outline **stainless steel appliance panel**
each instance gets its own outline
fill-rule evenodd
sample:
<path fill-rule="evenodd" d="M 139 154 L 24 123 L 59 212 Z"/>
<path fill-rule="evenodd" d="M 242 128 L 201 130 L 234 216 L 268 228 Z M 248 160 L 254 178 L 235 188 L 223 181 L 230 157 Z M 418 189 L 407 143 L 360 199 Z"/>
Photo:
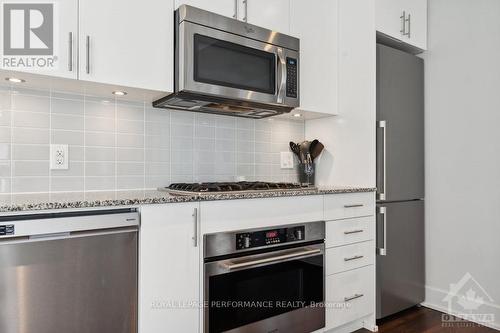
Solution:
<path fill-rule="evenodd" d="M 377 243 L 378 251 L 383 254 L 377 256 L 377 318 L 382 318 L 423 302 L 425 297 L 425 282 L 424 203 L 423 200 L 377 204 Z"/>
<path fill-rule="evenodd" d="M 47 238 L 34 238 L 24 237 L 9 239 L 3 239 L 0 243 L 0 333 L 49 333 L 60 332 L 83 333 L 95 332 L 132 333 L 137 331 L 137 228 L 98 232 L 94 231 L 59 235 L 55 234 Z"/>
<path fill-rule="evenodd" d="M 377 119 L 379 127 L 377 131 L 377 176 L 378 200 L 393 201 L 398 201 L 424 198 L 424 65 L 423 60 L 417 57 L 383 45 L 377 44 Z"/>

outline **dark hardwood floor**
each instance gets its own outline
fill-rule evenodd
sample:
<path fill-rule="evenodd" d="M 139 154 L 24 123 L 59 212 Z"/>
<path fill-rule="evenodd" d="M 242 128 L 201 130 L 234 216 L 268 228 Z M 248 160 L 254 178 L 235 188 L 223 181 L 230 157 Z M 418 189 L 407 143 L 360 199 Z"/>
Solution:
<path fill-rule="evenodd" d="M 466 322 L 463 328 L 456 325 L 451 327 L 444 327 L 442 320 L 442 313 L 423 307 L 415 307 L 393 316 L 386 318 L 377 323 L 379 328 L 379 333 L 500 333 L 498 331 L 471 323 Z M 359 330 L 354 333 L 370 333 L 366 330 Z"/>

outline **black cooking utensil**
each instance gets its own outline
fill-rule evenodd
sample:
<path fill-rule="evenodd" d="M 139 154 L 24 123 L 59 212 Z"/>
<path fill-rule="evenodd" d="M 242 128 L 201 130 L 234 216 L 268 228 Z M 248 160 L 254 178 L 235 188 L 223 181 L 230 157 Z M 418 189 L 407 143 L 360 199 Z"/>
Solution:
<path fill-rule="evenodd" d="M 320 142 L 317 140 L 315 140 L 312 142 L 317 141 L 313 144 L 311 144 L 310 149 L 311 156 L 312 160 L 315 160 L 321 153 L 324 148 L 324 145 Z"/>

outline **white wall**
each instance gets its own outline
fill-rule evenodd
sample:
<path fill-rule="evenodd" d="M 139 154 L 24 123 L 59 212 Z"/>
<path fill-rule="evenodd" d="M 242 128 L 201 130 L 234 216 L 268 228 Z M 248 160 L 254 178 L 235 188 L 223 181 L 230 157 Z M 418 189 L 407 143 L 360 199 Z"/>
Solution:
<path fill-rule="evenodd" d="M 376 61 L 374 7 L 374 2 L 369 0 L 339 0 L 339 63 L 338 100 L 332 100 L 332 104 L 337 102 L 340 115 L 331 117 L 306 121 L 306 139 L 311 140 L 317 137 L 325 146 L 325 150 L 317 161 L 317 168 L 316 181 L 318 185 L 355 186 L 375 186 L 375 151 L 376 89 Z"/>
<path fill-rule="evenodd" d="M 429 5 L 429 51 L 426 55 L 426 218 L 427 304 L 442 309 L 448 306 L 441 300 L 449 290 L 449 284 L 457 282 L 468 271 L 494 300 L 478 308 L 478 313 L 494 313 L 496 317 L 494 326 L 500 328 L 500 102 L 500 0 L 430 0 Z M 466 287 L 460 294 L 468 292 Z"/>

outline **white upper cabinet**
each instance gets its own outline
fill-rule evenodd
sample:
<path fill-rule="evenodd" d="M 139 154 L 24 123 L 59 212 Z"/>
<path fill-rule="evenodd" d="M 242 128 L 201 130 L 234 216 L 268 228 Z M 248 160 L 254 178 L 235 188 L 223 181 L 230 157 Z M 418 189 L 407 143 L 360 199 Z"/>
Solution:
<path fill-rule="evenodd" d="M 203 0 L 176 0 L 175 3 L 176 8 L 183 4 L 189 5 L 225 16 L 233 18 L 259 26 L 282 33 L 288 34 L 290 30 L 290 19 L 289 15 L 290 5 L 290 0 Z"/>
<path fill-rule="evenodd" d="M 171 204 L 147 205 L 141 207 L 141 225 L 139 247 L 139 333 L 173 332 L 178 333 L 197 333 L 200 327 L 198 305 L 200 301 L 200 255 L 198 219 L 199 202 Z"/>
<path fill-rule="evenodd" d="M 53 2 L 54 4 L 54 26 L 57 30 L 54 30 L 54 56 L 56 59 L 53 67 L 46 69 L 42 68 L 34 70 L 26 69 L 15 69 L 24 72 L 47 75 L 57 77 L 76 79 L 78 71 L 77 64 L 78 36 L 78 0 L 57 0 Z"/>
<path fill-rule="evenodd" d="M 176 9 L 181 5 L 185 4 L 225 16 L 233 18 L 237 18 L 238 2 L 240 0 L 208 0 L 210 1 L 204 0 L 175 0 L 175 7 Z"/>
<path fill-rule="evenodd" d="M 427 0 L 376 0 L 376 29 L 380 32 L 408 44 L 424 50 L 427 48 Z"/>
<path fill-rule="evenodd" d="M 313 7 L 309 1 L 297 0 L 290 0 L 290 19 L 291 35 L 300 38 L 300 110 L 311 111 L 334 115 L 339 113 L 337 104 L 338 94 L 338 0 L 315 0 Z"/>
<path fill-rule="evenodd" d="M 174 5 L 173 0 L 146 0 L 142 1 L 128 0 L 80 0 L 79 41 L 79 79 L 88 81 L 163 91 L 173 91 L 173 13 Z"/>
<path fill-rule="evenodd" d="M 280 33 L 289 34 L 290 32 L 290 2 L 294 0 L 242 0 L 241 2 L 240 19 L 249 23 L 269 29 Z"/>

